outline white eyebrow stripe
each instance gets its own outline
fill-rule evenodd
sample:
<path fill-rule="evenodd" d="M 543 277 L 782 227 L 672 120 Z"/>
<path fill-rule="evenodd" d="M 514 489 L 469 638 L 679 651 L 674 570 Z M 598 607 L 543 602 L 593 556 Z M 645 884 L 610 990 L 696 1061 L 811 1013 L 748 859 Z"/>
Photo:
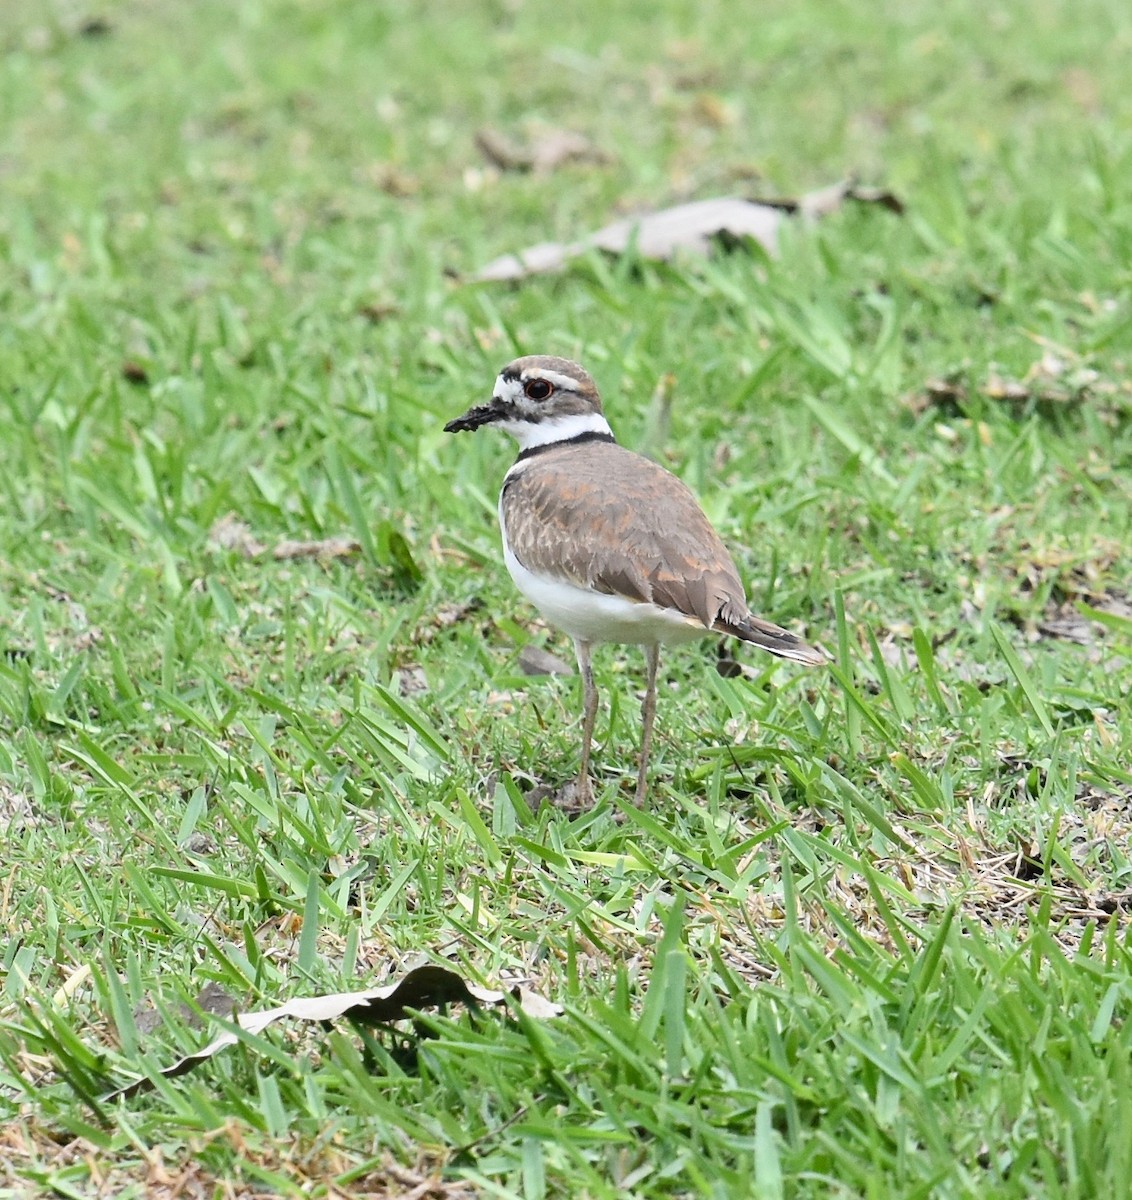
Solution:
<path fill-rule="evenodd" d="M 520 378 L 524 382 L 536 379 L 544 379 L 560 390 L 577 391 L 579 387 L 579 380 L 571 376 L 540 368 L 524 370 Z"/>

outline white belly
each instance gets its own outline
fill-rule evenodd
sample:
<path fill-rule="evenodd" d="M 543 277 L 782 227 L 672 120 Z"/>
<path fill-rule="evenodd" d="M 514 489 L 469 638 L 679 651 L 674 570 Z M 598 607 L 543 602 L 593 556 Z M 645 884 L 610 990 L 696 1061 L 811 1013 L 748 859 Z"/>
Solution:
<path fill-rule="evenodd" d="M 654 644 L 670 644 L 694 640 L 710 632 L 697 620 L 651 603 L 637 602 L 617 596 L 594 592 L 570 583 L 534 574 L 521 564 L 504 541 L 504 560 L 510 574 L 518 588 L 549 622 L 574 637 L 591 642 Z"/>

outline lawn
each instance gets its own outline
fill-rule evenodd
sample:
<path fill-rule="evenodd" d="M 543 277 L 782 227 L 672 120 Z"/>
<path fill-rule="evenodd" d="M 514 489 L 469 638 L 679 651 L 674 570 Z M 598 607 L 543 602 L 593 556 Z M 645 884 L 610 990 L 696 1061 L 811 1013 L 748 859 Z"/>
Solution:
<path fill-rule="evenodd" d="M 0 1187 L 5 1195 L 182 1196 L 1105 1198 L 1132 1196 L 1132 644 L 1132 26 L 1117 0 L 871 4 L 864 0 L 551 5 L 544 0 L 5 1 L 0 48 L 0 805 L 7 870 L 0 886 Z M 500 560 L 494 496 L 515 450 L 499 433 L 443 434 L 517 353 L 577 357 L 597 377 L 615 431 L 687 480 L 733 551 L 756 610 L 828 648 L 831 667 L 810 671 L 741 649 L 725 672 L 712 639 L 664 656 L 649 805 L 632 806 L 644 661 L 636 648 L 599 649 L 595 809 L 576 818 L 530 799 L 577 768 L 579 680 L 523 672 L 525 646 L 572 656 L 512 587 Z M 793 197 L 851 174 L 898 196 L 904 212 L 850 202 L 820 221 L 786 220 L 776 255 L 745 247 L 662 262 L 589 253 L 562 272 L 505 285 L 467 282 L 489 259 L 549 239 L 568 241 L 627 214 L 708 196 Z M 390 984 L 423 962 L 489 988 L 531 987 L 563 1012 L 450 1006 L 384 1027 L 281 1021 L 174 1079 L 158 1072 L 248 1013 L 300 997 Z M 523 172 L 493 165 L 476 142 L 485 128 L 519 141 L 571 129 L 601 151 L 596 159 Z"/>

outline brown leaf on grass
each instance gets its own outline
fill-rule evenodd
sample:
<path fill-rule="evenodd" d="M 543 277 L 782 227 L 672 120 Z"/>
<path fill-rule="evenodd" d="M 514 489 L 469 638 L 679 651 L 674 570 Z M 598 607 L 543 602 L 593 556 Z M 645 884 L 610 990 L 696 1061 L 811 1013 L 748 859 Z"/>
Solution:
<path fill-rule="evenodd" d="M 371 301 L 360 304 L 356 310 L 357 314 L 373 324 L 379 324 L 389 318 L 399 314 L 400 308 L 396 303 L 389 301 Z"/>
<path fill-rule="evenodd" d="M 255 536 L 250 526 L 234 513 L 229 513 L 215 521 L 209 532 L 208 541 L 211 548 L 232 552 L 249 559 L 258 558 L 266 554 L 270 548 Z M 303 558 L 329 559 L 349 556 L 361 550 L 360 543 L 347 535 L 315 540 L 281 540 L 271 550 L 272 557 L 279 561 Z"/>
<path fill-rule="evenodd" d="M 573 163 L 590 163 L 604 165 L 611 161 L 611 157 L 585 136 L 574 131 L 535 124 L 523 137 L 513 136 L 491 127 L 482 128 L 474 135 L 477 148 L 492 165 L 504 171 L 530 171 L 537 175 L 546 175 L 565 165 Z"/>
<path fill-rule="evenodd" d="M 930 379 L 923 384 L 922 391 L 909 393 L 903 397 L 903 405 L 915 415 L 919 416 L 929 407 L 936 406 L 950 413 L 956 412 L 960 403 L 967 399 L 969 392 L 957 374 Z"/>
<path fill-rule="evenodd" d="M 735 108 L 720 96 L 710 92 L 701 92 L 694 98 L 691 108 L 691 115 L 694 120 L 713 129 L 721 129 L 734 125 L 738 119 Z"/>
<path fill-rule="evenodd" d="M 1096 641 L 1101 625 L 1087 610 L 1112 616 L 1132 622 L 1132 596 L 1116 588 L 1107 588 L 1100 592 L 1085 590 L 1075 593 L 1063 591 L 1064 600 L 1051 596 L 1044 613 L 1037 623 L 1037 632 L 1044 638 L 1070 641 L 1082 645 L 1089 645 Z"/>
<path fill-rule="evenodd" d="M 425 1176 L 404 1168 L 387 1155 L 380 1168 L 372 1173 L 351 1180 L 351 1190 L 354 1195 L 372 1197 L 376 1200 L 464 1200 L 476 1200 L 477 1194 L 469 1184 L 461 1181 L 445 1180 L 440 1169 L 435 1169 Z M 369 1180 L 381 1191 L 373 1190 Z M 364 1192 L 356 1189 L 367 1188 Z"/>
<path fill-rule="evenodd" d="M 1008 555 L 1001 547 L 995 558 L 995 575 L 1004 576 L 1007 589 L 996 601 L 1001 613 L 1025 632 L 1028 641 L 1053 638 L 1083 646 L 1086 658 L 1103 663 L 1119 655 L 1119 647 L 1132 616 L 1132 578 L 1128 573 L 1126 548 L 1121 540 L 1096 536 L 1087 546 L 1058 541 L 1019 545 Z M 969 618 L 973 622 L 988 600 L 983 579 L 978 578 L 969 592 L 976 603 Z M 981 576 L 988 570 L 986 561 L 972 563 Z M 1116 638 L 1104 635 L 1105 626 L 1116 631 Z M 962 673 L 962 663 L 955 663 L 949 669 Z M 1012 509 L 1003 509 L 1003 515 L 1009 517 Z"/>
<path fill-rule="evenodd" d="M 1070 611 L 1056 615 L 1044 617 L 1037 623 L 1038 634 L 1047 639 L 1068 641 L 1081 645 L 1089 645 L 1093 640 L 1093 629 L 1089 621 L 1078 612 Z"/>
<path fill-rule="evenodd" d="M 795 214 L 810 220 L 828 215 L 849 199 L 878 204 L 898 213 L 904 211 L 900 202 L 893 194 L 844 182 L 808 194 L 800 198 L 760 202 L 736 198 L 716 198 L 691 202 L 654 212 L 622 219 L 569 243 L 545 242 L 491 261 L 471 277 L 472 282 L 507 281 L 562 268 L 569 260 L 595 248 L 617 256 L 633 246 L 642 257 L 665 261 L 681 250 L 705 256 L 715 242 L 734 243 L 753 241 L 772 254 L 776 252 L 779 226 L 788 215 Z"/>
<path fill-rule="evenodd" d="M 1030 367 L 1021 379 L 1009 377 L 995 370 L 989 371 L 982 382 L 972 387 L 964 381 L 964 372 L 958 371 L 927 381 L 920 392 L 911 393 L 904 398 L 904 405 L 918 416 L 931 406 L 954 412 L 974 394 L 1006 405 L 1023 405 L 1031 403 L 1052 408 L 1081 402 L 1098 389 L 1099 375 L 1097 371 L 1082 364 L 1071 364 L 1047 349 Z"/>
<path fill-rule="evenodd" d="M 222 1197 L 226 1200 L 263 1200 L 268 1194 L 319 1195 L 335 1200 L 477 1200 L 481 1194 L 472 1184 L 444 1176 L 447 1163 L 458 1151 L 418 1146 L 400 1149 L 401 1162 L 388 1151 L 359 1166 L 358 1157 L 342 1139 L 334 1137 L 313 1138 L 299 1125 L 292 1126 L 250 1147 L 243 1122 L 226 1121 L 189 1145 L 152 1144 L 143 1154 L 107 1154 L 105 1138 L 90 1140 L 61 1129 L 59 1125 L 30 1115 L 0 1123 L 0 1196 L 25 1198 L 49 1193 L 27 1181 L 51 1177 L 54 1181 L 79 1178 L 87 1182 L 67 1185 L 66 1194 L 77 1196 L 145 1196 L 152 1200 L 203 1200 L 207 1197 Z M 232 1153 L 243 1163 L 254 1154 L 254 1171 L 234 1172 L 225 1165 Z M 521 1119 L 528 1109 L 523 1106 L 510 1119 Z M 271 1178 L 270 1194 L 261 1180 Z M 202 1155 L 202 1141 L 213 1149 Z M 225 1154 L 214 1152 L 223 1145 Z"/>
<path fill-rule="evenodd" d="M 453 970 L 427 964 L 411 970 L 393 984 L 362 991 L 295 998 L 275 1008 L 235 1015 L 235 1025 L 255 1036 L 282 1018 L 321 1023 L 343 1018 L 367 1024 L 384 1024 L 403 1019 L 409 1011 L 458 1003 L 470 1006 L 504 1004 L 510 996 L 528 1018 L 546 1019 L 560 1015 L 562 1008 L 530 990 L 517 985 L 504 992 L 470 984 Z M 235 1032 L 225 1031 L 199 1050 L 183 1057 L 161 1071 L 162 1077 L 171 1078 L 184 1074 L 241 1039 Z M 107 1102 L 130 1097 L 152 1085 L 150 1079 L 143 1077 L 106 1095 Z"/>
<path fill-rule="evenodd" d="M 695 201 L 658 212 L 620 220 L 572 243 L 541 243 L 513 255 L 505 255 L 489 263 L 472 277 L 475 282 L 511 280 L 558 269 L 571 259 L 595 248 L 614 254 L 624 253 L 632 243 L 643 257 L 666 261 L 680 248 L 706 256 L 714 239 L 728 237 L 734 240 L 749 238 L 771 251 L 776 243 L 777 231 L 782 215 L 778 210 L 738 198 Z"/>
<path fill-rule="evenodd" d="M 208 539 L 210 546 L 223 551 L 232 551 L 243 557 L 250 558 L 258 557 L 266 551 L 267 547 L 255 537 L 249 525 L 233 513 L 229 513 L 215 521 L 209 532 Z"/>
<path fill-rule="evenodd" d="M 232 551 L 242 558 L 258 558 L 268 551 L 268 547 L 253 534 L 251 526 L 229 511 L 209 528 L 209 545 L 218 550 Z M 361 550 L 361 541 L 341 535 L 341 538 L 323 538 L 313 541 L 282 540 L 271 547 L 271 557 L 281 561 L 290 558 L 344 558 Z"/>
<path fill-rule="evenodd" d="M 412 640 L 418 644 L 427 644 L 432 642 L 439 632 L 455 626 L 483 608 L 483 601 L 477 596 L 464 601 L 442 605 L 434 611 L 430 622 L 414 631 Z"/>
<path fill-rule="evenodd" d="M 77 29 L 79 36 L 87 38 L 104 38 L 113 32 L 114 26 L 108 19 L 100 15 L 93 15 L 82 20 Z"/>
<path fill-rule="evenodd" d="M 1041 847 L 1031 839 L 1019 838 L 1017 843 L 1009 873 L 1013 878 L 1022 882 L 1027 882 L 1043 877 L 1044 867 Z"/>
<path fill-rule="evenodd" d="M 877 205 L 898 216 L 903 216 L 906 210 L 904 203 L 895 193 L 883 188 L 862 186 L 852 181 L 845 181 L 807 193 L 798 200 L 795 208 L 787 207 L 787 211 L 796 211 L 801 215 L 815 220 L 836 212 L 846 200 L 852 200 L 862 204 Z M 788 206 L 790 201 L 779 201 L 779 207 Z"/>
<path fill-rule="evenodd" d="M 530 676 L 544 676 L 551 675 L 570 676 L 574 674 L 573 668 L 566 662 L 544 649 L 534 644 L 526 644 L 519 653 L 518 663 L 523 674 Z"/>
<path fill-rule="evenodd" d="M 577 779 L 571 779 L 562 784 L 540 783 L 527 793 L 525 799 L 532 812 L 537 812 L 546 806 L 563 813 L 572 820 L 588 811 L 592 806 L 588 800 L 584 801 L 578 796 Z"/>
<path fill-rule="evenodd" d="M 1014 402 L 1024 402 L 1030 398 L 1033 393 L 1023 382 L 1003 377 L 992 371 L 987 377 L 980 390 L 987 398 L 1001 401 Z M 1058 393 L 1058 399 L 1063 397 Z"/>
<path fill-rule="evenodd" d="M 102 642 L 104 637 L 102 629 L 97 626 L 91 626 L 77 634 L 74 643 L 74 649 L 77 651 L 84 651 Z"/>
<path fill-rule="evenodd" d="M 25 828 L 34 828 L 41 823 L 30 790 L 17 790 L 0 779 L 0 821 L 10 836 Z"/>
<path fill-rule="evenodd" d="M 533 164 L 531 155 L 522 143 L 499 130 L 486 126 L 475 133 L 475 144 L 486 159 L 501 170 L 529 170 Z"/>
<path fill-rule="evenodd" d="M 407 664 L 395 670 L 392 677 L 398 694 L 404 697 L 409 697 L 428 691 L 429 686 L 427 676 L 423 668 L 415 664 Z"/>
<path fill-rule="evenodd" d="M 285 560 L 303 558 L 329 559 L 350 556 L 360 551 L 361 547 L 360 542 L 347 535 L 317 540 L 285 540 L 278 542 L 272 551 L 272 556 L 277 560 Z"/>
<path fill-rule="evenodd" d="M 367 172 L 368 181 L 384 193 L 398 199 L 409 198 L 416 195 L 420 188 L 419 180 L 413 175 L 393 163 L 383 162 L 373 165 Z"/>
<path fill-rule="evenodd" d="M 236 1000 L 221 985 L 211 980 L 198 994 L 195 1000 L 195 1008 L 183 1003 L 177 1004 L 177 1010 L 186 1023 L 195 1028 L 201 1028 L 204 1024 L 197 1012 L 228 1017 L 236 1010 Z M 134 1010 L 134 1021 L 139 1034 L 148 1034 L 161 1026 L 163 1022 L 162 1013 L 152 999 L 147 999 Z"/>
<path fill-rule="evenodd" d="M 136 360 L 128 359 L 123 361 L 120 367 L 121 376 L 127 381 L 133 384 L 141 385 L 149 383 L 149 373 L 145 366 Z"/>

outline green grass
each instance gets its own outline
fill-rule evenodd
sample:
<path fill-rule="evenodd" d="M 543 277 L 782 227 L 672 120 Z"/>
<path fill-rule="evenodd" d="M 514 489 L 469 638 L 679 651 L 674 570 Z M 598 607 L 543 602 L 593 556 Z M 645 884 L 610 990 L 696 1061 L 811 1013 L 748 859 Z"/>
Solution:
<path fill-rule="evenodd" d="M 78 7 L 13 0 L 6 6 L 0 79 L 0 810 L 6 829 L 0 1034 L 1 1186 L 16 1194 L 148 1196 L 180 1177 L 203 1194 L 394 1195 L 434 1178 L 433 1196 L 1086 1197 L 1132 1195 L 1132 850 L 1132 268 L 1132 37 L 1116 0 L 970 5 L 836 3 L 584 5 L 267 0 Z M 599 652 L 598 807 L 575 821 L 525 802 L 534 783 L 563 781 L 577 765 L 577 680 L 524 677 L 517 654 L 531 639 L 569 655 L 511 588 L 498 554 L 493 497 L 513 450 L 491 434 L 456 440 L 441 433 L 516 352 L 581 357 L 596 375 L 622 441 L 648 445 L 693 486 L 736 554 L 756 608 L 830 647 L 834 668 L 808 673 L 745 653 L 743 678 L 721 678 L 710 642 L 665 656 L 650 807 L 631 808 L 642 664 L 637 650 Z M 599 227 L 621 211 L 728 192 L 797 193 L 853 171 L 900 194 L 906 215 L 859 207 L 787 232 L 776 260 L 737 253 L 668 265 L 594 258 L 516 287 L 464 287 L 452 280 L 501 253 Z M 102 1095 L 206 1041 L 186 1007 L 210 981 L 248 1009 L 306 993 L 369 986 L 422 955 L 490 983 L 521 976 L 567 1008 L 555 1022 L 449 1012 L 394 1031 L 273 1029 L 148 1094 L 107 1105 Z M 529 119 L 581 130 L 615 157 L 609 166 L 498 176 L 474 149 L 481 124 L 519 131 Z M 232 512 L 262 541 L 353 537 L 357 555 L 327 560 L 247 558 L 209 535 Z M 1020 401 L 983 394 L 990 376 L 1035 382 Z M 676 377 L 667 425 L 649 402 L 667 372 Z M 963 391 L 931 402 L 925 385 L 944 377 Z M 1049 636 L 1059 619 L 1084 641 Z"/>

